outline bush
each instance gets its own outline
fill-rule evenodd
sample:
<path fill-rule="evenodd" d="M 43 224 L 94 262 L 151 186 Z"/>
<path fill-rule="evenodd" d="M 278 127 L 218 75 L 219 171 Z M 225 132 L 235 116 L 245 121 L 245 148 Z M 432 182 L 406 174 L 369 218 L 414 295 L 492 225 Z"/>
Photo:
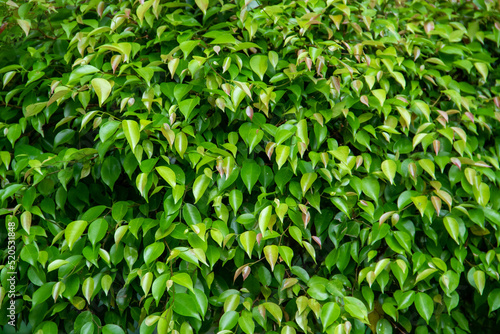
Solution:
<path fill-rule="evenodd" d="M 0 98 L 1 215 L 5 217 L 0 236 L 2 249 L 0 322 L 4 333 L 233 333 L 434 333 L 498 332 L 500 297 L 500 185 L 500 112 L 498 56 L 500 43 L 499 2 L 490 0 L 456 1 L 234 1 L 201 0 L 178 2 L 152 0 L 107 2 L 67 0 L 21 2 L 1 1 L 0 70 L 4 82 Z"/>

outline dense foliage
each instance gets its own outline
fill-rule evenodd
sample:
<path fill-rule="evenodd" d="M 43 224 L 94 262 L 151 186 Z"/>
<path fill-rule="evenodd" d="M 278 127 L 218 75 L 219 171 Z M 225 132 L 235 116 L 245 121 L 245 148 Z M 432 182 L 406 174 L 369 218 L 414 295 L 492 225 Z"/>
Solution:
<path fill-rule="evenodd" d="M 421 1 L 351 0 L 269 1 L 265 0 L 109 1 L 50 0 L 26 1 L 0 1 L 0 73 L 3 89 L 0 94 L 0 213 L 6 222 L 0 226 L 1 259 L 0 322 L 4 333 L 199 333 L 435 333 L 498 332 L 500 313 L 500 165 L 500 73 L 497 68 L 500 43 L 500 2 L 488 0 Z M 8 324 L 11 301 L 15 310 L 15 328 Z"/>

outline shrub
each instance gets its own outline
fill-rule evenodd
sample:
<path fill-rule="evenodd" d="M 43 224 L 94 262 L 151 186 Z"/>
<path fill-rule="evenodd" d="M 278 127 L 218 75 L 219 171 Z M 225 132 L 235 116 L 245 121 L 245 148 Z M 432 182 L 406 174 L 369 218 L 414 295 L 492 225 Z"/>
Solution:
<path fill-rule="evenodd" d="M 500 249 L 499 131 L 500 111 L 498 57 L 500 38 L 499 1 L 321 1 L 234 1 L 200 0 L 181 2 L 151 0 L 111 2 L 64 0 L 16 3 L 1 1 L 0 70 L 4 82 L 0 98 L 1 215 L 5 217 L 0 236 L 2 249 L 0 322 L 4 333 L 214 333 L 436 333 L 497 332 L 500 303 Z"/>

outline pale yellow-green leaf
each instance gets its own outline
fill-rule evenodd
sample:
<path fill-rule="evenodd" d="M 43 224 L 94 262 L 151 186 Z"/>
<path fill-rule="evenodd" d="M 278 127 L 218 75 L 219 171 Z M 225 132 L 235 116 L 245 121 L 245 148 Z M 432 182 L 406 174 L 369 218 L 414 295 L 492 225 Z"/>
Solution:
<path fill-rule="evenodd" d="M 99 101 L 99 106 L 101 106 L 111 93 L 112 87 L 109 81 L 105 79 L 101 78 L 96 78 L 92 79 L 91 84 L 94 90 L 95 91 Z"/>

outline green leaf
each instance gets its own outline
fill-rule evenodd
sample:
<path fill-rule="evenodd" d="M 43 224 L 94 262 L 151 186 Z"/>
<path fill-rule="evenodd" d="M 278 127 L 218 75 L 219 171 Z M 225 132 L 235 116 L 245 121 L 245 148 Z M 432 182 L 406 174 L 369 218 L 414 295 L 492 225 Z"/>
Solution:
<path fill-rule="evenodd" d="M 260 212 L 258 222 L 259 227 L 262 234 L 263 236 L 265 233 L 266 229 L 267 229 L 271 218 L 272 212 L 272 205 L 269 205 Z"/>
<path fill-rule="evenodd" d="M 85 298 L 89 304 L 90 304 L 94 290 L 94 281 L 92 277 L 89 277 L 85 279 L 82 285 L 82 291 Z"/>
<path fill-rule="evenodd" d="M 103 106 L 102 105 L 109 96 L 111 92 L 112 88 L 112 87 L 108 80 L 101 78 L 96 78 L 92 79 L 91 84 L 93 88 L 97 95 L 99 102 L 99 106 Z"/>
<path fill-rule="evenodd" d="M 427 159 L 422 159 L 418 161 L 420 166 L 428 173 L 432 176 L 433 179 L 435 179 L 435 166 L 433 162 L 431 160 Z"/>
<path fill-rule="evenodd" d="M 55 284 L 55 282 L 49 282 L 44 284 L 33 293 L 32 298 L 32 308 L 42 303 L 50 297 L 52 292 L 52 289 Z"/>
<path fill-rule="evenodd" d="M 293 251 L 290 247 L 286 246 L 279 246 L 279 253 L 281 257 L 286 264 L 291 268 L 292 266 L 291 262 L 293 257 Z"/>
<path fill-rule="evenodd" d="M 108 324 L 103 327 L 102 328 L 102 334 L 125 334 L 124 330 L 120 327 L 117 325 L 112 324 Z"/>
<path fill-rule="evenodd" d="M 288 146 L 282 145 L 278 145 L 275 150 L 276 152 L 276 162 L 278 165 L 278 169 L 280 169 L 287 160 L 290 154 L 290 147 Z"/>
<path fill-rule="evenodd" d="M 47 268 L 47 272 L 50 272 L 57 269 L 66 264 L 70 262 L 63 260 L 57 259 L 59 260 L 55 260 L 50 263 Z"/>
<path fill-rule="evenodd" d="M 257 163 L 253 161 L 249 161 L 249 162 L 244 163 L 241 169 L 241 173 L 240 174 L 242 179 L 250 194 L 251 194 L 252 189 L 258 180 L 261 172 L 261 168 Z"/>
<path fill-rule="evenodd" d="M 181 101 L 179 104 L 179 109 L 186 119 L 188 119 L 191 114 L 193 110 L 200 102 L 200 99 L 201 98 L 197 97 L 195 98 Z"/>
<path fill-rule="evenodd" d="M 101 279 L 101 286 L 107 297 L 110 288 L 113 282 L 113 280 L 111 276 L 109 275 L 104 275 Z"/>
<path fill-rule="evenodd" d="M 274 245 L 269 245 L 264 247 L 264 254 L 266 259 L 270 265 L 271 267 L 271 271 L 274 271 L 274 268 L 278 258 L 279 249 L 278 246 Z"/>
<path fill-rule="evenodd" d="M 238 322 L 239 316 L 238 312 L 234 311 L 229 311 L 224 313 L 220 319 L 219 322 L 219 330 L 222 331 L 226 330 L 230 330 L 234 328 Z"/>
<path fill-rule="evenodd" d="M 484 272 L 480 270 L 476 270 L 473 275 L 474 282 L 480 294 L 481 295 L 482 295 L 484 290 L 486 279 L 485 274 Z"/>
<path fill-rule="evenodd" d="M 197 177 L 193 185 L 193 194 L 195 198 L 195 203 L 199 202 L 198 201 L 203 195 L 208 187 L 210 183 L 210 178 L 209 178 L 204 174 Z"/>
<path fill-rule="evenodd" d="M 488 299 L 487 297 L 489 307 L 490 309 L 489 314 L 490 314 L 500 308 L 500 289 L 499 288 L 492 290 L 488 295 Z"/>
<path fill-rule="evenodd" d="M 106 234 L 108 229 L 108 222 L 104 219 L 97 219 L 90 224 L 88 231 L 88 236 L 89 240 L 93 246 L 98 242 L 102 240 Z"/>
<path fill-rule="evenodd" d="M 415 304 L 417 311 L 424 320 L 428 323 L 434 311 L 434 303 L 432 299 L 429 295 L 425 293 L 420 292 L 416 294 L 415 299 Z"/>
<path fill-rule="evenodd" d="M 30 264 L 33 266 L 36 266 L 38 258 L 38 251 L 37 247 L 33 244 L 29 244 L 24 246 L 21 250 L 20 255 L 21 260 Z"/>
<path fill-rule="evenodd" d="M 185 287 L 194 293 L 193 284 L 192 280 L 189 274 L 185 273 L 176 273 L 171 278 L 173 282 Z"/>
<path fill-rule="evenodd" d="M 195 2 L 199 8 L 200 8 L 204 15 L 206 15 L 207 9 L 209 5 L 209 0 L 195 0 Z"/>
<path fill-rule="evenodd" d="M 184 220 L 188 225 L 189 226 L 195 225 L 201 223 L 202 221 L 201 215 L 197 207 L 191 204 L 187 203 L 183 206 L 183 210 L 182 212 Z"/>
<path fill-rule="evenodd" d="M 173 188 L 175 188 L 176 184 L 176 175 L 174 171 L 168 167 L 164 166 L 159 166 L 161 167 L 156 167 L 156 170 L 163 179 Z"/>
<path fill-rule="evenodd" d="M 317 178 L 317 174 L 315 173 L 304 173 L 302 177 L 300 182 L 303 196 L 309 189 L 310 189 L 314 182 Z"/>
<path fill-rule="evenodd" d="M 430 109 L 428 104 L 420 100 L 415 100 L 414 102 L 413 100 L 413 105 L 417 111 L 418 111 L 423 115 L 424 115 L 427 121 L 429 122 L 430 120 Z"/>
<path fill-rule="evenodd" d="M 488 73 L 488 68 L 486 64 L 481 62 L 475 62 L 474 65 L 479 73 L 480 73 L 484 81 L 488 80 L 487 79 Z"/>
<path fill-rule="evenodd" d="M 79 220 L 71 222 L 66 228 L 65 231 L 65 236 L 66 242 L 67 242 L 70 249 L 71 250 L 76 241 L 80 238 L 86 228 L 88 224 L 87 221 Z"/>
<path fill-rule="evenodd" d="M 192 306 L 196 305 L 196 300 L 192 296 L 185 293 L 176 293 L 174 299 L 173 308 L 174 312 L 178 314 L 183 316 L 190 317 L 200 320 L 200 317 L 197 310 Z"/>
<path fill-rule="evenodd" d="M 136 121 L 128 120 L 124 120 L 123 122 L 122 120 L 122 125 L 125 136 L 133 152 L 134 152 L 140 138 L 140 131 L 139 126 Z"/>
<path fill-rule="evenodd" d="M 411 197 L 411 199 L 413 202 L 415 206 L 419 211 L 422 217 L 423 217 L 425 211 L 428 203 L 428 199 L 427 196 L 419 196 L 415 197 Z"/>
<path fill-rule="evenodd" d="M 121 167 L 120 163 L 115 157 L 111 156 L 104 159 L 101 169 L 101 177 L 104 183 L 109 186 L 112 190 L 115 183 L 118 179 L 121 173 Z"/>
<path fill-rule="evenodd" d="M 263 55 L 254 55 L 250 60 L 250 65 L 252 70 L 259 76 L 262 81 L 265 73 L 266 73 L 268 66 L 268 57 L 267 57 Z"/>
<path fill-rule="evenodd" d="M 376 326 L 376 333 L 379 334 L 392 334 L 393 332 L 393 327 L 390 322 L 386 319 L 379 319 Z"/>
<path fill-rule="evenodd" d="M 281 309 L 277 304 L 271 302 L 267 302 L 263 304 L 265 308 L 277 321 L 279 326 L 281 326 L 281 321 L 283 317 L 283 313 Z"/>
<path fill-rule="evenodd" d="M 145 264 L 148 265 L 154 261 L 162 255 L 165 249 L 165 244 L 161 242 L 155 242 L 145 247 L 143 256 L 144 258 Z"/>
<path fill-rule="evenodd" d="M 253 231 L 244 231 L 240 236 L 240 241 L 244 249 L 250 258 L 256 241 L 256 233 Z"/>
<path fill-rule="evenodd" d="M 234 212 L 236 213 L 243 202 L 243 195 L 241 191 L 237 189 L 234 189 L 230 192 L 229 197 L 229 202 Z"/>
<path fill-rule="evenodd" d="M 384 174 L 389 180 L 392 185 L 393 183 L 393 181 L 396 174 L 397 165 L 396 164 L 393 160 L 384 160 L 386 161 L 382 162 L 381 167 Z"/>
<path fill-rule="evenodd" d="M 372 177 L 367 177 L 362 179 L 362 187 L 363 193 L 377 203 L 378 203 L 380 190 L 380 185 L 377 179 L 376 179 Z"/>
<path fill-rule="evenodd" d="M 455 242 L 460 245 L 459 238 L 459 226 L 457 220 L 452 217 L 448 216 L 447 216 L 443 218 L 443 222 L 446 229 Z"/>
<path fill-rule="evenodd" d="M 478 188 L 479 189 L 475 188 L 472 190 L 474 191 L 474 195 L 479 205 L 483 206 L 481 207 L 486 207 L 490 199 L 490 190 L 489 186 L 485 183 L 481 183 Z"/>
<path fill-rule="evenodd" d="M 321 319 L 323 326 L 323 331 L 324 331 L 329 327 L 337 320 L 340 315 L 340 308 L 338 304 L 334 302 L 328 302 L 323 305 L 321 312 Z"/>
<path fill-rule="evenodd" d="M 238 324 L 244 333 L 249 334 L 254 334 L 255 326 L 254 319 L 253 321 L 251 312 L 244 310 L 243 310 L 238 320 Z"/>
<path fill-rule="evenodd" d="M 186 135 L 182 132 L 177 133 L 177 134 L 175 138 L 175 149 L 182 159 L 184 158 L 184 153 L 186 152 L 188 144 L 188 140 Z"/>
<path fill-rule="evenodd" d="M 369 323 L 368 318 L 368 313 L 366 307 L 363 302 L 362 303 L 359 299 L 352 297 L 347 296 L 345 297 L 344 298 L 344 307 L 347 312 L 353 317 L 358 319 L 366 323 Z"/>
<path fill-rule="evenodd" d="M 350 210 L 348 205 L 345 199 L 338 197 L 335 197 L 331 198 L 331 200 L 334 205 L 348 217 L 350 217 Z"/>
<path fill-rule="evenodd" d="M 61 145 L 69 142 L 74 137 L 75 133 L 75 131 L 71 129 L 66 129 L 57 133 L 54 139 L 54 148 Z"/>
<path fill-rule="evenodd" d="M 379 102 L 381 106 L 383 106 L 386 99 L 386 91 L 383 89 L 376 89 L 378 90 L 373 90 L 372 93 L 377 99 Z"/>

